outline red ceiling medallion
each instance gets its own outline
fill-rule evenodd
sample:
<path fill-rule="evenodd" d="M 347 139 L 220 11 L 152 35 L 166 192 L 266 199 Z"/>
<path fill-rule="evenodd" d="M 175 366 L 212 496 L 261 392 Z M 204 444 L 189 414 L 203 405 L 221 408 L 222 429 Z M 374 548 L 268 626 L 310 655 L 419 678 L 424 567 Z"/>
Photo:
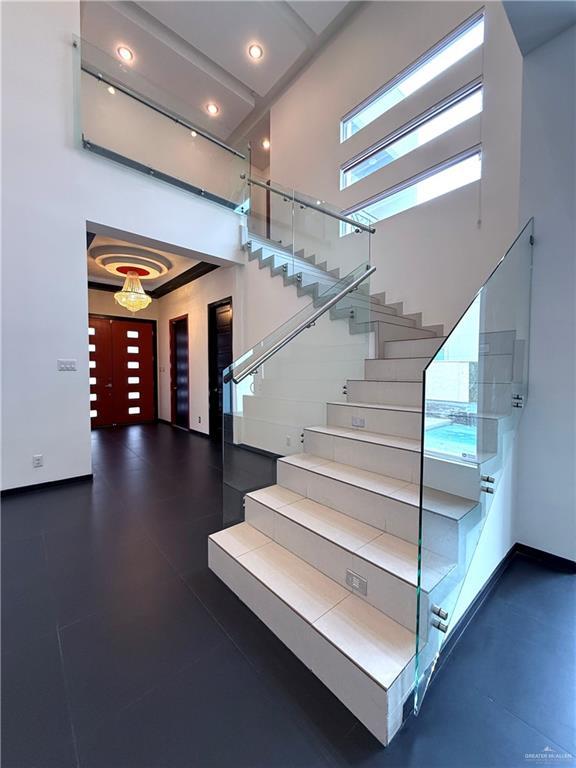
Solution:
<path fill-rule="evenodd" d="M 146 277 L 150 275 L 150 271 L 141 267 L 128 265 L 126 266 L 120 266 L 116 267 L 116 271 L 123 274 L 135 273 L 140 277 Z"/>

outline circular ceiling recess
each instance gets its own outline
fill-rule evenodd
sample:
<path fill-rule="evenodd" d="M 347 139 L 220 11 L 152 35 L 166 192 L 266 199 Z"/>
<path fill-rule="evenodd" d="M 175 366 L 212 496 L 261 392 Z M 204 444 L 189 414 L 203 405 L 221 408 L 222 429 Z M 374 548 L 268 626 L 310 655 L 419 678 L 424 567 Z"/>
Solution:
<path fill-rule="evenodd" d="M 135 272 L 142 280 L 155 279 L 167 273 L 172 268 L 172 263 L 163 255 L 154 251 L 130 246 L 103 245 L 92 248 L 89 253 L 96 263 L 110 273 L 121 278 L 125 278 L 129 272 Z"/>

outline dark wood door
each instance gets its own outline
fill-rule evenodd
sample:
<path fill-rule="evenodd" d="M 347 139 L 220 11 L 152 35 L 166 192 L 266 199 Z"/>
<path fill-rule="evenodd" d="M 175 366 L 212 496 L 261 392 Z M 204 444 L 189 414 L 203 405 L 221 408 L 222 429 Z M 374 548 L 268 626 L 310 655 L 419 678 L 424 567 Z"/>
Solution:
<path fill-rule="evenodd" d="M 93 427 L 140 423 L 154 420 L 156 408 L 155 397 L 155 372 L 154 329 L 152 323 L 134 320 L 115 319 L 90 316 L 90 382 L 91 418 Z"/>
<path fill-rule="evenodd" d="M 188 317 L 184 316 L 170 321 L 171 367 L 171 420 L 173 425 L 189 430 L 189 354 Z"/>
<path fill-rule="evenodd" d="M 223 372 L 232 362 L 232 302 L 230 298 L 209 306 L 209 426 L 210 436 L 217 439 L 221 438 L 222 428 L 223 394 Z"/>

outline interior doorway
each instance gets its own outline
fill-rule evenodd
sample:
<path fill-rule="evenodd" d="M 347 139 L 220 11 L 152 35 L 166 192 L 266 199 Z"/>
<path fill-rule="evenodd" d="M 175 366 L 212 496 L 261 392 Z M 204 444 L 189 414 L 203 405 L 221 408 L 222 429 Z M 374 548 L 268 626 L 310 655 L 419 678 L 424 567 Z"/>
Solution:
<path fill-rule="evenodd" d="M 189 348 L 188 315 L 184 315 L 170 320 L 171 400 L 171 421 L 172 425 L 189 431 Z"/>
<path fill-rule="evenodd" d="M 209 429 L 210 437 L 214 439 L 220 439 L 222 434 L 223 388 L 223 371 L 233 362 L 232 331 L 232 299 L 230 297 L 208 305 L 208 341 L 209 363 Z"/>
<path fill-rule="evenodd" d="M 90 410 L 92 427 L 123 425 L 154 421 L 156 417 L 156 387 L 155 322 L 148 320 L 130 320 L 90 314 L 89 321 Z"/>

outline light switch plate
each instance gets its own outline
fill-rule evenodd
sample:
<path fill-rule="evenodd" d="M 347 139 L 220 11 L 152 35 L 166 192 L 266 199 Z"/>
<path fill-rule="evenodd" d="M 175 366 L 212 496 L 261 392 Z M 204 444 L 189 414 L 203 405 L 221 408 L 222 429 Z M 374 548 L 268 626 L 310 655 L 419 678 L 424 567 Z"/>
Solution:
<path fill-rule="evenodd" d="M 367 594 L 367 579 L 366 579 L 352 571 L 348 569 L 346 571 L 346 584 L 352 589 L 365 597 Z"/>
<path fill-rule="evenodd" d="M 57 359 L 57 371 L 77 371 L 77 359 Z"/>

